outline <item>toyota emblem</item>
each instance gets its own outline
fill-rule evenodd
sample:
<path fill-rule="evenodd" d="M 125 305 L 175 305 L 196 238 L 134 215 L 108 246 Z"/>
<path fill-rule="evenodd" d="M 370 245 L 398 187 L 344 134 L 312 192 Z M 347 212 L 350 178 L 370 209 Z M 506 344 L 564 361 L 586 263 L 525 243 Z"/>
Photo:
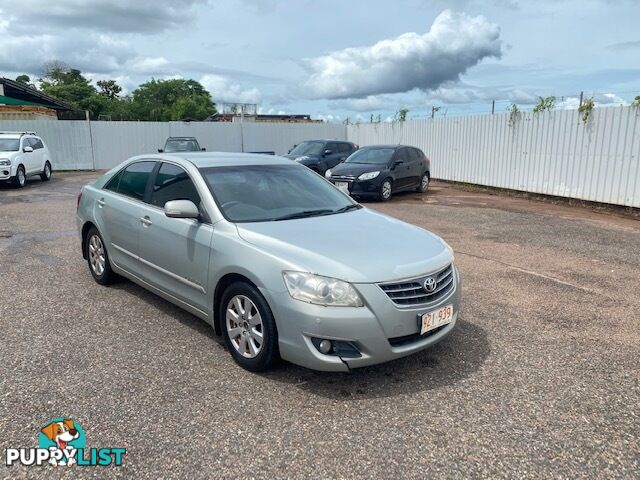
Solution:
<path fill-rule="evenodd" d="M 433 292 L 436 288 L 437 284 L 436 279 L 433 277 L 427 277 L 424 281 L 423 286 L 424 290 L 428 293 L 429 293 Z"/>

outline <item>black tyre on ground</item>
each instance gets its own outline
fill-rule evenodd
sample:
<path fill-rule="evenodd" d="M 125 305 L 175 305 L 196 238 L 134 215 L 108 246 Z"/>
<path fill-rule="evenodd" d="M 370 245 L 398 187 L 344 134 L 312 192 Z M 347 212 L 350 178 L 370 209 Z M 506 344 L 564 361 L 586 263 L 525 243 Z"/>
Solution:
<path fill-rule="evenodd" d="M 43 171 L 40 175 L 41 180 L 44 181 L 48 181 L 51 179 L 52 171 L 51 165 L 49 161 L 46 161 L 45 166 Z"/>
<path fill-rule="evenodd" d="M 426 193 L 428 189 L 430 181 L 429 175 L 427 173 L 423 174 L 423 175 L 420 180 L 420 184 L 416 187 L 416 191 L 420 193 Z"/>
<path fill-rule="evenodd" d="M 97 229 L 93 226 L 88 232 L 85 241 L 85 247 L 87 255 L 88 266 L 91 273 L 96 282 L 102 285 L 108 285 L 114 282 L 116 278 L 116 274 L 112 271 L 105 243 Z"/>
<path fill-rule="evenodd" d="M 391 198 L 392 194 L 392 184 L 391 179 L 386 178 L 381 184 L 379 194 L 378 193 L 379 200 L 384 202 L 389 200 Z"/>
<path fill-rule="evenodd" d="M 259 291 L 251 284 L 244 282 L 236 282 L 227 287 L 223 295 L 219 307 L 219 318 L 222 333 L 229 352 L 237 363 L 246 370 L 257 372 L 269 369 L 279 360 L 278 337 L 275 321 L 272 313 L 266 301 Z"/>
<path fill-rule="evenodd" d="M 25 169 L 23 165 L 19 165 L 16 172 L 16 175 L 13 180 L 14 186 L 18 188 L 22 188 L 25 186 L 26 182 L 26 174 Z"/>

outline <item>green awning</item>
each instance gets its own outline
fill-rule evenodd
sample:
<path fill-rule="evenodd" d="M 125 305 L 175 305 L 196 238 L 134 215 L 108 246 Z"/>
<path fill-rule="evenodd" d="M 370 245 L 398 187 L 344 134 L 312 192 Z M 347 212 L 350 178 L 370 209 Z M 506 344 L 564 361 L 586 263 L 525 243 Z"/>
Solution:
<path fill-rule="evenodd" d="M 46 108 L 51 108 L 49 105 L 18 99 L 0 95 L 0 105 L 10 105 L 33 106 L 38 106 Z"/>

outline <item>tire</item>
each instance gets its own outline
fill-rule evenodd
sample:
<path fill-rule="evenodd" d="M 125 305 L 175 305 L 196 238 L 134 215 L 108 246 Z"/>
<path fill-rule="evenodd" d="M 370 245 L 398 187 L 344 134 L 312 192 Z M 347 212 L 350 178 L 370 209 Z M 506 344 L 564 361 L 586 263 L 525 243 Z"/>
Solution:
<path fill-rule="evenodd" d="M 23 188 L 26 184 L 26 174 L 25 169 L 23 165 L 19 165 L 17 170 L 16 175 L 13 180 L 14 186 L 18 188 Z"/>
<path fill-rule="evenodd" d="M 51 165 L 49 161 L 45 161 L 45 166 L 43 171 L 40 175 L 41 180 L 44 181 L 49 181 L 51 178 L 52 172 Z"/>
<path fill-rule="evenodd" d="M 272 313 L 265 299 L 255 287 L 245 282 L 237 282 L 230 285 L 225 291 L 220 302 L 219 311 L 220 325 L 224 340 L 231 355 L 238 365 L 249 371 L 258 372 L 269 369 L 279 360 L 278 337 L 275 321 Z"/>
<path fill-rule="evenodd" d="M 111 267 L 105 243 L 97 229 L 93 226 L 88 232 L 85 241 L 85 250 L 87 254 L 87 260 L 90 272 L 97 283 L 105 286 L 114 283 L 116 276 Z"/>
<path fill-rule="evenodd" d="M 420 182 L 420 184 L 416 188 L 416 192 L 422 193 L 426 193 L 427 192 L 429 187 L 430 179 L 429 175 L 426 173 L 421 177 Z"/>
<path fill-rule="evenodd" d="M 392 183 L 391 179 L 387 178 L 382 182 L 378 196 L 379 200 L 383 202 L 387 201 L 391 198 L 392 194 Z"/>

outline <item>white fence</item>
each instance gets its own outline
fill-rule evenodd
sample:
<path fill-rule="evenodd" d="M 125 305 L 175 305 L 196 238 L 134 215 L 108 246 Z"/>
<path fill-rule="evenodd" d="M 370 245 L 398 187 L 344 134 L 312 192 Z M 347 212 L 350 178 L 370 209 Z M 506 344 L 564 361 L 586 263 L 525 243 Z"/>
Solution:
<path fill-rule="evenodd" d="M 348 126 L 348 139 L 362 146 L 381 143 L 414 145 L 422 149 L 432 160 L 432 173 L 435 178 L 628 206 L 640 207 L 640 109 L 631 107 L 595 108 L 585 125 L 576 110 L 561 110 L 536 114 L 530 113 L 520 114 L 511 127 L 509 114 L 489 115 L 413 120 L 400 123 L 362 124 Z"/>
<path fill-rule="evenodd" d="M 319 138 L 346 140 L 346 127 L 342 125 L 321 123 L 298 124 L 286 123 L 268 123 L 166 122 L 111 122 L 63 121 L 38 121 L 19 120 L 15 121 L 0 121 L 0 131 L 36 131 L 45 141 L 52 154 L 55 169 L 62 170 L 91 169 L 108 169 L 134 155 L 153 152 L 162 147 L 168 136 L 195 136 L 201 145 L 209 151 L 273 151 L 277 154 L 285 154 L 293 145 L 308 139 Z"/>
<path fill-rule="evenodd" d="M 442 179 L 635 207 L 640 207 L 640 109 L 629 107 L 594 108 L 587 124 L 583 124 L 577 111 L 562 110 L 537 114 L 521 113 L 511 126 L 509 114 L 490 115 L 413 120 L 400 123 L 363 124 L 359 125 L 266 123 L 165 122 L 7 121 L 0 121 L 0 130 L 36 130 L 46 141 L 51 151 L 56 169 L 103 169 L 112 167 L 130 156 L 157 151 L 168 136 L 196 136 L 201 144 L 211 151 L 273 151 L 277 154 L 284 154 L 295 144 L 307 139 L 322 138 L 343 140 L 348 139 L 362 146 L 381 143 L 414 145 L 420 147 L 432 159 L 433 177 Z"/>

